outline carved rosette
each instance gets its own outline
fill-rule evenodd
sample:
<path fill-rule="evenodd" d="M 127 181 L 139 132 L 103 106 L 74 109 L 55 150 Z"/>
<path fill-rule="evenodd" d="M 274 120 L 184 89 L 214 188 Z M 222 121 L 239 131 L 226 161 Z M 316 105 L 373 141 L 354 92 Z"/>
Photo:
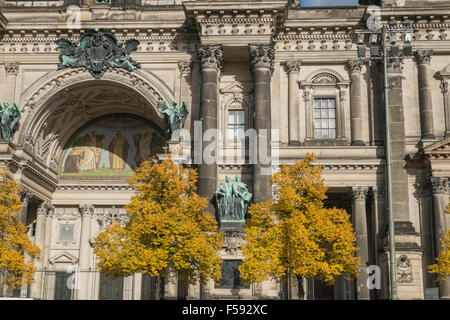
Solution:
<path fill-rule="evenodd" d="M 364 187 L 357 187 L 352 189 L 352 198 L 353 202 L 365 202 L 368 192 L 368 188 Z"/>
<path fill-rule="evenodd" d="M 286 64 L 286 70 L 288 74 L 294 73 L 299 74 L 301 70 L 301 61 L 288 61 Z"/>
<path fill-rule="evenodd" d="M 416 58 L 417 64 L 425 64 L 430 65 L 431 59 L 433 52 L 432 50 L 418 50 L 416 53 Z"/>
<path fill-rule="evenodd" d="M 450 185 L 448 178 L 435 177 L 431 177 L 431 185 L 432 193 L 435 194 L 448 194 Z"/>
<path fill-rule="evenodd" d="M 19 67 L 19 63 L 17 62 L 5 62 L 4 66 L 6 71 L 7 75 L 17 75 L 18 73 Z"/>
<path fill-rule="evenodd" d="M 274 51 L 273 45 L 265 45 L 260 44 L 260 45 L 249 45 L 250 61 L 251 69 L 254 70 L 257 68 L 268 68 L 272 74 L 274 70 L 275 49 Z"/>
<path fill-rule="evenodd" d="M 347 63 L 346 67 L 350 74 L 355 73 L 361 73 L 363 65 L 364 65 L 363 61 L 359 60 L 351 60 Z"/>
<path fill-rule="evenodd" d="M 211 46 L 207 45 L 197 49 L 197 57 L 201 64 L 202 68 L 215 68 L 219 70 L 221 70 L 223 66 L 223 51 L 221 47 L 219 46 Z"/>

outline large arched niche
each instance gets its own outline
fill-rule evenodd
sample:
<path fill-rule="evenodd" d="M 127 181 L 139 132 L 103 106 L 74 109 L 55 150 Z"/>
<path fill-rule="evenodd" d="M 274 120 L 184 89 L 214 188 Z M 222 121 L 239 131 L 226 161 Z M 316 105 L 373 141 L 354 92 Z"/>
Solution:
<path fill-rule="evenodd" d="M 95 80 L 85 69 L 68 69 L 51 73 L 36 83 L 23 94 L 20 103 L 22 115 L 19 132 L 15 137 L 15 143 L 22 146 L 56 174 L 61 153 L 71 137 L 85 124 L 97 118 L 111 114 L 131 114 L 148 120 L 161 129 L 165 126 L 160 108 L 163 100 L 170 101 L 174 100 L 173 94 L 164 83 L 149 73 L 140 71 L 129 72 L 121 69 L 111 69 L 107 71 L 101 80 Z"/>
<path fill-rule="evenodd" d="M 132 170 L 145 161 L 158 153 L 162 153 L 166 143 L 163 130 L 154 123 L 144 118 L 132 114 L 116 113 L 99 117 L 90 121 L 77 130 L 64 147 L 59 158 L 58 173 L 60 180 L 122 180 L 132 175 Z"/>

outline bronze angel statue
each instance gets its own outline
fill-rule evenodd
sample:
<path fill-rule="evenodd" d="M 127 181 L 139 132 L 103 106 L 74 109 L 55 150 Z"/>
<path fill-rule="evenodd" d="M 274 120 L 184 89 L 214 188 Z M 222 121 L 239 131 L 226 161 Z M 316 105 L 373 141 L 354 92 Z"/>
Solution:
<path fill-rule="evenodd" d="M 181 106 L 178 106 L 177 102 L 173 101 L 171 105 L 167 105 L 166 101 L 162 101 L 162 112 L 164 116 L 166 124 L 166 127 L 170 135 L 170 141 L 179 141 L 181 137 L 181 129 L 183 129 L 186 120 L 189 113 L 187 103 L 183 101 Z"/>
<path fill-rule="evenodd" d="M 18 123 L 20 119 L 20 109 L 15 101 L 12 106 L 9 102 L 3 102 L 4 108 L 0 109 L 0 120 L 1 136 L 1 140 L 6 141 L 12 141 L 12 137 Z"/>

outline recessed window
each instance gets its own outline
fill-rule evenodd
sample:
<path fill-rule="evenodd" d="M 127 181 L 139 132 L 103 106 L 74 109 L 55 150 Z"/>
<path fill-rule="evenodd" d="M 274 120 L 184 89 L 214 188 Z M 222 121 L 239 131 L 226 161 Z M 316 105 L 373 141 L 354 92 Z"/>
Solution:
<path fill-rule="evenodd" d="M 314 139 L 321 139 L 325 140 L 330 139 L 336 139 L 336 103 L 334 98 L 315 98 L 314 101 Z"/>
<path fill-rule="evenodd" d="M 245 112 L 242 110 L 229 110 L 228 115 L 228 123 L 227 136 L 227 140 L 231 141 L 240 142 L 244 142 L 245 138 Z"/>

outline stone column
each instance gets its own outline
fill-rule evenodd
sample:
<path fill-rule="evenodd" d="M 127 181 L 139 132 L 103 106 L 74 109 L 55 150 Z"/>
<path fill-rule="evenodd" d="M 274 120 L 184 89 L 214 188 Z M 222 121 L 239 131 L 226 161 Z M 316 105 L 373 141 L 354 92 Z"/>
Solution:
<path fill-rule="evenodd" d="M 200 114 L 202 125 L 202 134 L 211 129 L 217 130 L 218 92 L 218 74 L 223 65 L 223 52 L 220 46 L 205 46 L 197 49 L 197 57 L 201 64 L 201 91 Z M 208 164 L 203 157 L 199 166 L 199 195 L 208 199 L 208 209 L 211 214 L 214 214 L 215 210 L 211 202 L 217 187 L 217 149 L 219 141 L 215 141 L 216 147 L 214 154 L 216 158 L 213 163 Z M 204 152 L 206 147 L 212 141 L 202 141 L 202 151 Z"/>
<path fill-rule="evenodd" d="M 443 95 L 444 100 L 445 122 L 445 138 L 446 138 L 450 137 L 450 97 L 449 92 L 450 70 L 450 65 L 445 68 L 444 70 L 440 71 L 436 74 L 439 80 L 441 80 L 441 86 L 440 84 L 441 91 Z"/>
<path fill-rule="evenodd" d="M 80 300 L 86 300 L 90 298 L 89 295 L 90 286 L 89 282 L 90 268 L 90 250 L 91 228 L 92 220 L 94 213 L 94 206 L 90 204 L 80 205 L 79 209 L 81 216 L 82 221 L 81 224 L 80 250 L 79 253 L 79 278 L 80 288 L 78 292 L 77 299 Z"/>
<path fill-rule="evenodd" d="M 351 84 L 350 92 L 351 122 L 351 144 L 355 146 L 364 146 L 362 124 L 363 124 L 362 113 L 362 99 L 361 95 L 362 75 L 361 70 L 362 72 L 363 62 L 359 60 L 354 60 L 347 63 L 347 68 L 350 74 Z"/>
<path fill-rule="evenodd" d="M 289 117 L 289 145 L 296 146 L 300 146 L 299 118 L 300 120 L 299 109 L 299 92 L 298 77 L 300 72 L 301 66 L 301 61 L 290 61 L 286 63 L 286 68 L 288 75 L 288 83 L 289 88 L 288 95 L 288 105 L 289 109 L 288 113 Z"/>
<path fill-rule="evenodd" d="M 28 189 L 24 188 L 22 192 L 20 193 L 21 203 L 21 209 L 22 209 L 19 215 L 19 221 L 26 225 L 27 219 L 27 212 L 29 200 L 33 197 L 33 193 Z"/>
<path fill-rule="evenodd" d="M 14 101 L 15 97 L 16 81 L 18 73 L 19 67 L 19 63 L 17 62 L 5 62 L 4 66 L 6 71 L 5 96 L 4 101 L 7 101 L 11 103 Z"/>
<path fill-rule="evenodd" d="M 435 139 L 434 130 L 433 120 L 432 97 L 431 82 L 430 73 L 430 63 L 432 54 L 432 50 L 418 50 L 416 54 L 416 58 L 418 69 L 419 91 L 420 111 L 421 133 L 422 139 Z"/>
<path fill-rule="evenodd" d="M 192 65 L 191 61 L 179 61 L 178 66 L 180 73 L 180 101 L 179 106 L 184 100 L 188 104 L 189 114 L 187 118 L 185 123 L 184 128 L 189 131 L 191 126 L 192 112 L 192 103 L 190 100 L 191 95 L 189 89 L 190 85 L 191 65 Z M 183 140 L 186 140 L 186 137 L 183 137 Z"/>
<path fill-rule="evenodd" d="M 356 233 L 356 246 L 359 248 L 358 255 L 361 259 L 361 265 L 359 269 L 359 275 L 357 279 L 357 300 L 370 300 L 370 294 L 369 289 L 367 286 L 367 281 L 368 277 L 367 268 L 369 265 L 368 234 L 367 226 L 366 205 L 366 198 L 369 188 L 363 187 L 352 188 L 352 197 L 353 201 L 352 206 L 352 218 Z"/>
<path fill-rule="evenodd" d="M 258 138 L 258 156 L 257 163 L 253 165 L 253 198 L 256 203 L 270 199 L 272 194 L 270 178 L 271 180 L 271 110 L 270 87 L 271 75 L 273 71 L 275 52 L 272 45 L 249 45 L 251 69 L 253 74 L 254 86 L 254 129 L 256 130 Z M 269 161 L 268 163 L 264 163 L 266 159 L 260 159 L 266 148 L 266 156 Z"/>
<path fill-rule="evenodd" d="M 31 297 L 34 299 L 42 299 L 44 271 L 44 258 L 43 260 L 45 241 L 46 219 L 48 211 L 48 204 L 44 202 L 37 209 L 36 227 L 35 236 L 35 245 L 40 248 L 40 260 L 37 261 L 36 264 L 37 269 L 35 275 L 35 281 L 31 287 Z"/>
<path fill-rule="evenodd" d="M 432 193 L 434 211 L 434 239 L 436 251 L 436 258 L 443 250 L 440 239 L 445 238 L 446 229 L 447 229 L 445 208 L 448 202 L 449 194 L 450 182 L 447 177 L 431 177 Z M 450 299 L 450 277 L 445 277 L 447 278 L 439 283 L 439 290 L 441 299 Z"/>

